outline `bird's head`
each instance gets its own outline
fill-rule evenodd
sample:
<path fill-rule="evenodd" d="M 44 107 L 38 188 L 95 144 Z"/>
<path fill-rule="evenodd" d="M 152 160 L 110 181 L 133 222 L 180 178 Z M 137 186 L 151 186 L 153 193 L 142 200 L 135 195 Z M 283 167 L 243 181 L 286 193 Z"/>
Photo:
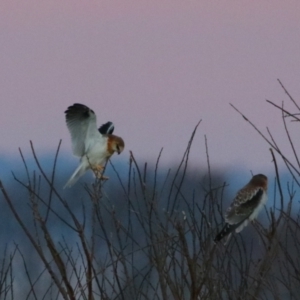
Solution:
<path fill-rule="evenodd" d="M 120 137 L 112 135 L 110 135 L 109 138 L 110 141 L 110 145 L 112 152 L 117 152 L 119 155 L 124 149 L 125 145 L 123 139 Z"/>
<path fill-rule="evenodd" d="M 263 188 L 266 190 L 267 190 L 268 184 L 268 180 L 267 176 L 266 176 L 262 174 L 256 174 L 258 175 L 254 175 L 251 180 L 250 183 Z"/>

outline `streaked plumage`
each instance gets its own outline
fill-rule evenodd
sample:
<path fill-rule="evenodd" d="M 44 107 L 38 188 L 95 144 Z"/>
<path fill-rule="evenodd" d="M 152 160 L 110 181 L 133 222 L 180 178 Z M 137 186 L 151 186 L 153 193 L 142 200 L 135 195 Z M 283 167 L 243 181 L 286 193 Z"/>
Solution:
<path fill-rule="evenodd" d="M 230 237 L 233 231 L 239 232 L 251 221 L 257 217 L 260 211 L 266 203 L 267 199 L 267 194 L 268 180 L 266 176 L 262 174 L 257 175 L 253 176 L 249 183 L 240 190 L 238 192 L 232 203 L 225 213 L 225 221 L 226 223 L 220 233 L 218 233 L 214 240 L 216 242 L 228 235 L 227 241 Z"/>
<path fill-rule="evenodd" d="M 73 154 L 80 157 L 80 164 L 64 187 L 71 187 L 87 170 L 91 168 L 95 171 L 100 171 L 104 168 L 104 165 L 114 152 L 121 153 L 124 148 L 124 143 L 123 139 L 117 136 L 113 135 L 114 126 L 112 122 L 104 123 L 98 130 L 96 116 L 93 110 L 82 104 L 75 103 L 75 104 L 69 107 L 65 112 L 67 126 L 71 135 Z M 102 177 L 102 171 L 101 173 L 99 177 Z"/>

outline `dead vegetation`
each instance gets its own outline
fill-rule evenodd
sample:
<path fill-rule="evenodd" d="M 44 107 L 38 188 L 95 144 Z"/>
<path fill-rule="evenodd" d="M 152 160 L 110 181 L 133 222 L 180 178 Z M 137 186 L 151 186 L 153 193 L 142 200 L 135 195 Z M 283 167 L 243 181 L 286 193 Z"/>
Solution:
<path fill-rule="evenodd" d="M 91 186 L 86 186 L 72 199 L 66 199 L 56 186 L 56 166 L 60 143 L 55 156 L 51 175 L 45 172 L 31 142 L 31 148 L 37 171 L 30 173 L 24 155 L 20 152 L 27 175 L 26 180 L 20 180 L 16 174 L 14 178 L 23 187 L 22 199 L 15 199 L 0 181 L 0 188 L 6 205 L 10 208 L 15 220 L 21 227 L 32 248 L 30 255 L 20 244 L 15 243 L 10 253 L 7 249 L 2 255 L 0 278 L 0 299 L 19 299 L 16 295 L 20 290 L 17 272 L 22 274 L 22 294 L 24 299 L 194 299 L 299 299 L 300 281 L 300 232 L 298 191 L 299 187 L 300 164 L 296 148 L 288 128 L 290 119 L 299 121 L 297 114 L 287 111 L 284 107 L 269 101 L 270 105 L 282 111 L 282 120 L 293 156 L 289 158 L 277 144 L 269 129 L 266 136 L 244 115 L 239 112 L 265 140 L 271 150 L 270 155 L 274 163 L 275 188 L 272 192 L 273 198 L 269 197 L 268 208 L 261 214 L 268 219 L 265 226 L 258 222 L 253 223 L 252 230 L 234 236 L 225 247 L 222 243 L 214 244 L 213 238 L 222 225 L 223 203 L 227 183 L 216 180 L 211 172 L 207 144 L 207 174 L 205 180 L 187 192 L 185 186 L 190 149 L 199 123 L 194 129 L 183 157 L 175 172 L 168 171 L 165 177 L 161 178 L 159 168 L 160 154 L 155 165 L 150 171 L 146 163 L 141 167 L 132 153 L 130 154 L 128 172 L 125 176 L 119 173 L 115 166 L 111 165 L 115 173 L 114 179 L 119 191 L 115 199 L 107 196 L 104 182 L 97 181 Z M 283 185 L 277 163 L 278 158 L 283 161 L 292 177 L 287 186 Z M 31 222 L 25 221 L 24 210 L 19 208 L 18 201 L 24 201 L 30 206 Z M 282 85 L 289 99 L 300 112 L 298 105 Z M 75 197 L 81 203 L 80 210 L 74 208 L 73 202 Z"/>

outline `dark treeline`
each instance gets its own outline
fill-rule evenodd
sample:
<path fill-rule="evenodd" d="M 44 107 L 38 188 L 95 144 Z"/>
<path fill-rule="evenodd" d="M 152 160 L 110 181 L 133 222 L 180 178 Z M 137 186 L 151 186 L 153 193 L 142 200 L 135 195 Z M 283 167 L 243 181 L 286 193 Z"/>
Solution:
<path fill-rule="evenodd" d="M 239 186 L 233 186 L 234 178 L 225 178 L 223 172 L 209 172 L 205 169 L 189 171 L 186 154 L 182 163 L 169 169 L 140 164 L 131 156 L 128 164 L 121 166 L 108 165 L 110 179 L 106 182 L 94 181 L 88 174 L 71 189 L 62 190 L 69 168 L 62 168 L 61 159 L 55 173 L 50 168 L 51 160 L 42 160 L 41 166 L 30 164 L 26 176 L 26 168 L 18 170 L 20 177 L 15 173 L 5 180 L 4 193 L 1 197 L 1 218 L 2 222 L 1 243 L 3 263 L 1 281 L 1 299 L 20 299 L 20 295 L 26 299 L 273 299 L 296 299 L 300 278 L 297 272 L 299 229 L 297 221 L 298 201 L 292 204 L 294 190 L 289 192 L 284 186 L 284 210 L 280 211 L 281 204 L 275 178 L 271 179 L 268 207 L 261 215 L 259 220 L 232 238 L 226 246 L 214 243 L 213 238 L 223 225 L 223 213 Z M 14 208 L 15 216 L 11 210 L 9 204 Z"/>

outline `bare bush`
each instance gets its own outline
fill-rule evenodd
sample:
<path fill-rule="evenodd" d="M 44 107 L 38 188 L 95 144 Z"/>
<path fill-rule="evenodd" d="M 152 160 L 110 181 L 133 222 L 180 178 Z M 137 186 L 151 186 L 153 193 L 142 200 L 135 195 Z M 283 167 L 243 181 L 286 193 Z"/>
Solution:
<path fill-rule="evenodd" d="M 300 249 L 299 206 L 295 200 L 299 174 L 298 156 L 287 127 L 286 115 L 297 119 L 296 114 L 287 112 L 283 107 L 270 102 L 283 112 L 282 118 L 294 155 L 295 164 L 285 156 L 268 129 L 269 137 L 265 136 L 242 114 L 245 120 L 250 123 L 269 144 L 274 164 L 275 189 L 274 198 L 269 200 L 270 208 L 265 210 L 268 223 L 267 228 L 257 221 L 250 229 L 234 236 L 225 247 L 222 243 L 215 244 L 212 239 L 222 225 L 223 205 L 226 193 L 226 182 L 211 173 L 207 142 L 205 144 L 207 152 L 207 170 L 205 178 L 201 178 L 194 187 L 189 184 L 188 166 L 190 150 L 199 124 L 195 127 L 181 162 L 174 172 L 170 170 L 163 179 L 159 172 L 160 154 L 155 165 L 151 170 L 146 163 L 141 167 L 130 152 L 128 172 L 121 174 L 113 164 L 115 189 L 113 198 L 108 195 L 106 188 L 107 183 L 97 180 L 90 186 L 86 185 L 77 193 L 66 198 L 55 181 L 57 160 L 60 144 L 57 150 L 50 175 L 42 167 L 31 142 L 31 149 L 38 171 L 30 172 L 25 159 L 20 150 L 27 176 L 26 181 L 13 176 L 23 188 L 22 201 L 26 201 L 31 215 L 30 223 L 24 216 L 25 210 L 19 208 L 18 200 L 10 196 L 10 191 L 0 182 L 1 191 L 17 222 L 22 228 L 31 246 L 33 259 L 21 245 L 16 245 L 11 255 L 5 253 L 0 274 L 0 299 L 14 299 L 14 291 L 18 288 L 14 280 L 15 264 L 23 275 L 26 284 L 22 291 L 23 299 L 213 299 L 298 299 L 300 283 L 300 265 L 298 254 Z M 282 185 L 276 159 L 276 154 L 284 161 L 294 180 L 286 188 Z M 75 206 L 76 201 L 81 206 Z"/>

